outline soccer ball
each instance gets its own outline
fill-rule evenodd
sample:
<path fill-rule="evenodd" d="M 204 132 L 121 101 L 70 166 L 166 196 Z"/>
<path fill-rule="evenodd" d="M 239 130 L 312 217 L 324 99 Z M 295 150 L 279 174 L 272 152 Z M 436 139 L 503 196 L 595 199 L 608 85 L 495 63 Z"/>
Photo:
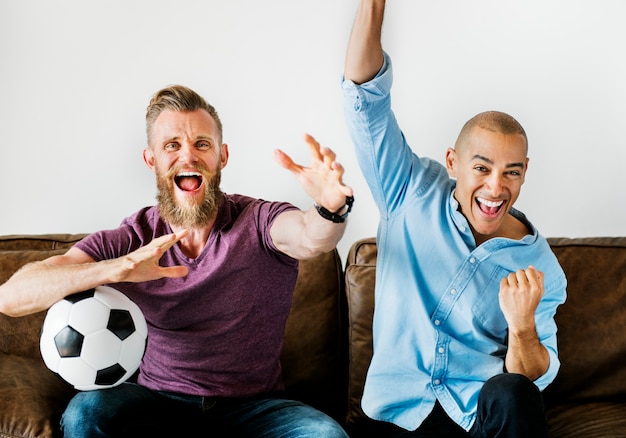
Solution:
<path fill-rule="evenodd" d="M 82 391 L 113 387 L 125 381 L 136 372 L 144 355 L 147 338 L 147 326 L 143 314 L 137 305 L 122 293 L 108 286 L 100 286 L 93 289 L 68 296 L 56 303 L 48 310 L 43 325 L 40 340 L 40 351 L 45 364 L 48 368 L 77 389 Z"/>

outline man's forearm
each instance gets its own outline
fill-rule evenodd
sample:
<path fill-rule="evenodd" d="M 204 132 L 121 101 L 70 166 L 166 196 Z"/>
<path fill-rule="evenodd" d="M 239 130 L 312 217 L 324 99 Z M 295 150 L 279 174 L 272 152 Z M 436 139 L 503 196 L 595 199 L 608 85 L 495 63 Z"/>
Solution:
<path fill-rule="evenodd" d="M 548 369 L 550 360 L 548 352 L 539 339 L 536 332 L 522 333 L 509 333 L 508 349 L 505 361 L 506 369 L 508 372 L 521 374 L 533 381 L 542 376 Z"/>
<path fill-rule="evenodd" d="M 383 56 L 381 39 L 382 25 L 384 16 L 385 0 L 362 0 L 360 4 L 349 40 L 346 55 L 344 74 L 344 78 L 359 84 L 366 82 L 373 78 L 383 65 Z"/>
<path fill-rule="evenodd" d="M 312 249 L 318 254 L 323 252 L 327 252 L 335 248 L 345 232 L 347 221 L 342 223 L 336 223 L 324 218 L 316 211 L 315 207 L 311 207 L 305 214 L 305 237 L 308 247 Z"/>
<path fill-rule="evenodd" d="M 28 264 L 14 274 L 7 282 L 0 286 L 0 312 L 10 316 L 21 316 L 45 310 L 53 304 L 69 294 L 86 290 L 105 283 L 103 265 L 96 263 L 91 263 L 72 265 L 58 266 L 45 261 Z"/>
<path fill-rule="evenodd" d="M 324 218 L 316 211 L 315 206 L 306 211 L 293 210 L 282 213 L 274 222 L 270 231 L 275 245 L 281 251 L 296 259 L 303 260 L 312 258 L 320 254 L 334 249 L 342 237 L 346 228 L 346 222 L 336 223 Z"/>

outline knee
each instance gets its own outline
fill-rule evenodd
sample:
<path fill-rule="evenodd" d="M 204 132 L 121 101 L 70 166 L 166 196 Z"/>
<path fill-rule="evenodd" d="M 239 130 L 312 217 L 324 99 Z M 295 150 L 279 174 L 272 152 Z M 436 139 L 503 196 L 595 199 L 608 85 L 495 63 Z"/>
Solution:
<path fill-rule="evenodd" d="M 475 429 L 479 436 L 533 437 L 547 437 L 547 426 L 541 393 L 535 384 L 523 375 L 510 373 L 506 373 L 492 377 L 486 382 L 479 395 L 477 417 Z"/>
<path fill-rule="evenodd" d="M 84 413 L 90 413 L 97 412 L 101 407 L 106 406 L 109 402 L 107 399 L 108 392 L 104 390 L 94 390 L 92 391 L 85 391 L 76 393 L 69 403 L 65 412 L 70 414 L 75 412 L 79 414 Z"/>
<path fill-rule="evenodd" d="M 480 397 L 490 404 L 497 403 L 501 403 L 510 406 L 518 404 L 526 404 L 530 402 L 538 403 L 542 403 L 542 399 L 541 392 L 531 380 L 521 374 L 509 373 L 505 373 L 495 376 L 488 380 L 481 391 Z"/>
<path fill-rule="evenodd" d="M 334 438 L 348 438 L 347 434 L 339 424 L 331 420 L 327 420 L 319 422 L 310 423 L 297 433 L 298 438 L 306 437 L 317 438 L 317 437 Z"/>
<path fill-rule="evenodd" d="M 340 424 L 330 417 L 319 411 L 307 407 L 307 412 L 299 414 L 296 427 L 293 423 L 290 427 L 292 432 L 287 436 L 292 436 L 300 438 L 310 437 L 313 438 L 321 437 L 328 438 L 348 438 L 347 434 Z"/>
<path fill-rule="evenodd" d="M 80 436 L 74 433 L 74 431 L 81 430 L 88 426 L 88 423 L 101 415 L 98 409 L 107 404 L 102 401 L 102 391 L 86 391 L 84 392 L 79 392 L 71 399 L 62 416 L 61 421 L 61 425 L 66 436 Z"/>
<path fill-rule="evenodd" d="M 329 420 L 324 423 L 326 424 L 321 425 L 322 430 L 318 436 L 328 437 L 335 438 L 348 438 L 347 434 L 341 426 L 333 420 Z"/>

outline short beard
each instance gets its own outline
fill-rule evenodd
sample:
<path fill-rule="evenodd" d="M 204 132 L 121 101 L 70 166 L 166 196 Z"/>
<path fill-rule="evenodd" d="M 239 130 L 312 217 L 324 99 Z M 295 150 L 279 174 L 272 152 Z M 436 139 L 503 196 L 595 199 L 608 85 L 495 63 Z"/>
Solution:
<path fill-rule="evenodd" d="M 161 217 L 170 224 L 184 228 L 199 228 L 208 225 L 216 216 L 223 195 L 220 189 L 221 175 L 221 168 L 218 168 L 213 175 L 205 169 L 196 169 L 203 174 L 203 179 L 206 186 L 203 199 L 201 203 L 190 203 L 186 205 L 177 205 L 175 195 L 174 197 L 175 184 L 173 175 L 177 172 L 173 170 L 164 176 L 157 175 L 157 189 L 158 187 L 157 199 Z"/>

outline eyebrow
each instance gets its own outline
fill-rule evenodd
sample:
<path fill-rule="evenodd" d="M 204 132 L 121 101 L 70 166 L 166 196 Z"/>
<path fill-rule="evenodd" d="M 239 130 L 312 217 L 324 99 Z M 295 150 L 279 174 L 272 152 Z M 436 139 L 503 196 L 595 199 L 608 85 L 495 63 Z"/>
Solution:
<path fill-rule="evenodd" d="M 202 134 L 194 138 L 194 141 L 198 141 L 202 140 L 211 141 L 213 140 L 211 136 Z M 181 137 L 182 136 L 176 135 L 175 136 L 165 139 L 164 142 L 167 143 L 175 141 L 180 141 Z"/>
<path fill-rule="evenodd" d="M 494 163 L 492 160 L 486 157 L 479 154 L 477 154 L 472 157 L 472 160 L 479 160 L 487 162 L 489 164 L 493 165 Z M 511 163 L 506 165 L 505 167 L 508 168 L 515 168 L 517 167 L 524 168 L 524 163 L 518 162 L 516 163 Z"/>

